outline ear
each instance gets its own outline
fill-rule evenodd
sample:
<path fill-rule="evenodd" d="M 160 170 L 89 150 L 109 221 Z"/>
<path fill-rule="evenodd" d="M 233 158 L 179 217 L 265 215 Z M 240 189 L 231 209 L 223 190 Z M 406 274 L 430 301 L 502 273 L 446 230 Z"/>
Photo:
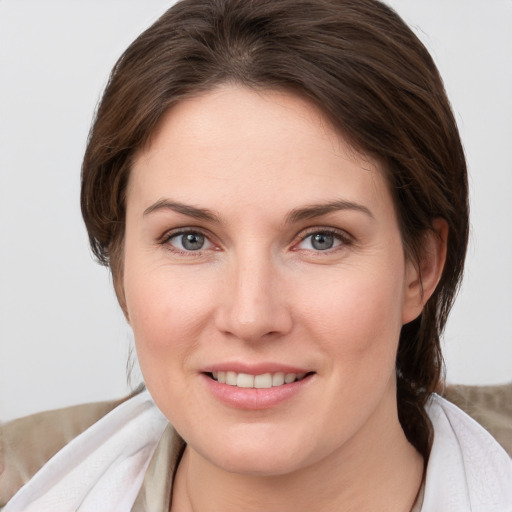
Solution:
<path fill-rule="evenodd" d="M 410 259 L 406 260 L 404 299 L 402 317 L 402 324 L 406 324 L 419 316 L 428 300 L 434 292 L 441 277 L 446 259 L 448 228 L 447 222 L 443 218 L 438 218 L 433 221 L 431 229 L 424 236 L 419 263 Z"/>

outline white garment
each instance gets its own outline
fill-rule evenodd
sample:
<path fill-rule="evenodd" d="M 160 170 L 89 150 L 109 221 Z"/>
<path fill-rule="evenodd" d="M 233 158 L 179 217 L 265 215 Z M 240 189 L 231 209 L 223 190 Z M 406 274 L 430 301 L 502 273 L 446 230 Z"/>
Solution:
<path fill-rule="evenodd" d="M 434 440 L 427 470 L 424 499 L 421 512 L 512 512 L 512 461 L 508 455 L 489 433 L 475 421 L 453 404 L 434 394 L 427 408 L 429 416 L 434 426 Z"/>
<path fill-rule="evenodd" d="M 155 406 L 148 392 L 144 392 L 123 403 L 63 448 L 20 490 L 4 508 L 2 512 L 130 512 L 152 455 L 167 424 L 166 420 Z M 434 426 L 434 441 L 427 471 L 422 512 L 512 512 L 512 461 L 506 453 L 484 429 L 457 407 L 435 394 L 431 399 L 427 409 Z"/>
<path fill-rule="evenodd" d="M 147 391 L 135 396 L 117 407 L 69 443 L 45 464 L 41 469 L 7 504 L 1 512 L 129 512 L 137 495 L 153 453 L 168 422 L 154 404 Z"/>

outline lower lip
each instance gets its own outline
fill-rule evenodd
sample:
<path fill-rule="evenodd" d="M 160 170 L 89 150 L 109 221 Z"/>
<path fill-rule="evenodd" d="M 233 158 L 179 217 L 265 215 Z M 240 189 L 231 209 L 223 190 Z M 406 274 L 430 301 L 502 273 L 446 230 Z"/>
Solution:
<path fill-rule="evenodd" d="M 308 375 L 299 381 L 270 388 L 242 388 L 220 383 L 205 374 L 201 374 L 210 392 L 219 400 L 225 404 L 235 408 L 249 410 L 258 410 L 267 409 L 278 405 L 290 399 L 302 391 L 310 382 L 314 374 Z"/>

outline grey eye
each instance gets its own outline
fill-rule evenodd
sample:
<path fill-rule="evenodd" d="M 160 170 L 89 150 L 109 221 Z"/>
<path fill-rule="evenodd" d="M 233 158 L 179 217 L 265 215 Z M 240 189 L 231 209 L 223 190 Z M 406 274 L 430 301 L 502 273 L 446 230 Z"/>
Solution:
<path fill-rule="evenodd" d="M 176 235 L 170 239 L 170 243 L 175 247 L 181 250 L 186 251 L 196 251 L 207 248 L 205 246 L 209 244 L 205 236 L 198 232 L 189 232 Z"/>
<path fill-rule="evenodd" d="M 182 236 L 182 244 L 185 250 L 199 250 L 203 247 L 204 243 L 204 236 L 200 234 L 196 233 L 189 233 Z"/>
<path fill-rule="evenodd" d="M 327 233 L 316 233 L 311 236 L 311 246 L 315 249 L 320 251 L 325 250 L 331 249 L 334 245 L 335 239 L 333 234 Z"/>
<path fill-rule="evenodd" d="M 313 251 L 326 251 L 337 247 L 343 244 L 347 245 L 347 241 L 343 240 L 341 235 L 335 232 L 325 231 L 318 231 L 310 234 L 303 239 L 297 247 L 303 249 Z"/>

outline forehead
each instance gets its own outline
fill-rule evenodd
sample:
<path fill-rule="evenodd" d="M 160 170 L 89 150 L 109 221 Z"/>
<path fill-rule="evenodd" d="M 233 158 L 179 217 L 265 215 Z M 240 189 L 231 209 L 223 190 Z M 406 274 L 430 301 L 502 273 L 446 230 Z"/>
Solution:
<path fill-rule="evenodd" d="M 214 191 L 218 199 L 246 201 L 248 204 L 263 197 L 274 201 L 274 205 L 297 201 L 314 202 L 346 195 L 372 202 L 382 196 L 385 186 L 383 174 L 377 162 L 357 152 L 340 134 L 314 104 L 294 94 L 280 91 L 257 91 L 235 86 L 222 86 L 214 90 L 180 102 L 166 113 L 152 135 L 149 144 L 136 155 L 128 189 L 128 200 L 155 200 L 155 195 L 169 193 L 179 200 L 201 200 L 209 198 Z"/>

